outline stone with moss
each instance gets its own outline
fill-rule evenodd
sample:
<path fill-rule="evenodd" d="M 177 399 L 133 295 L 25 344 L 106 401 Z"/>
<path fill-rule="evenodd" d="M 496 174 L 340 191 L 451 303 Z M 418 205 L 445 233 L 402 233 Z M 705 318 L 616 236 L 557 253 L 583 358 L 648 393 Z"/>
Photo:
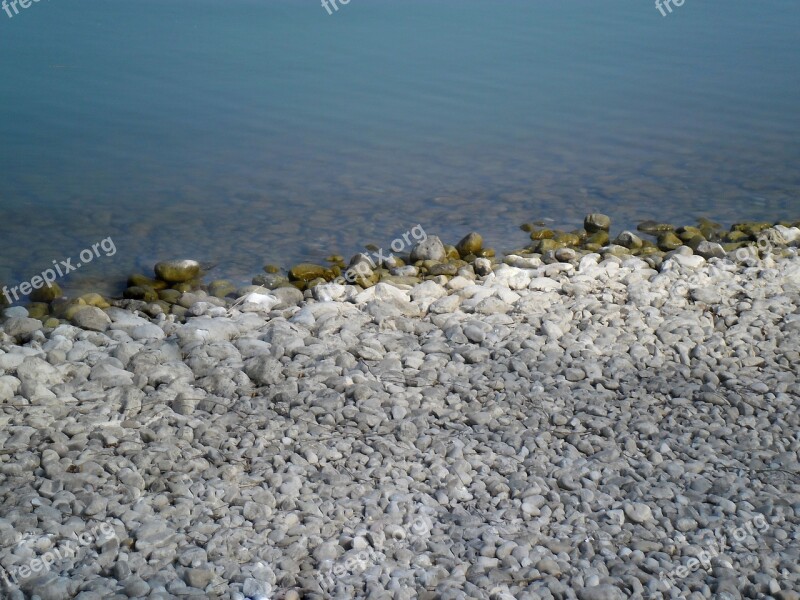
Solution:
<path fill-rule="evenodd" d="M 597 245 L 601 247 L 607 245 L 610 241 L 610 237 L 608 231 L 599 231 L 591 234 L 585 239 L 584 244 L 592 244 Z"/>
<path fill-rule="evenodd" d="M 530 239 L 533 240 L 551 239 L 555 236 L 555 232 L 549 229 L 535 229 L 530 232 Z"/>
<path fill-rule="evenodd" d="M 554 240 L 564 244 L 568 246 L 578 246 L 581 242 L 581 237 L 577 234 L 569 232 L 558 232 L 553 238 Z"/>
<path fill-rule="evenodd" d="M 158 300 L 158 292 L 152 288 L 144 286 L 130 286 L 123 293 L 123 297 L 128 299 L 141 300 L 147 302 L 152 302 Z"/>
<path fill-rule="evenodd" d="M 109 308 L 111 305 L 104 297 L 97 293 L 87 293 L 80 296 L 79 298 L 84 301 L 87 305 L 103 309 Z"/>
<path fill-rule="evenodd" d="M 63 311 L 59 314 L 66 320 L 72 321 L 74 316 L 80 311 L 89 307 L 84 303 L 78 299 L 71 301 L 69 305 L 65 307 Z"/>
<path fill-rule="evenodd" d="M 375 285 L 380 281 L 379 277 L 377 273 L 373 273 L 369 276 L 364 276 L 360 275 L 355 278 L 355 284 L 360 286 L 365 289 L 369 288 Z"/>
<path fill-rule="evenodd" d="M 37 302 L 32 303 L 27 306 L 28 313 L 28 317 L 41 320 L 48 316 L 49 312 L 49 304 L 45 303 Z"/>
<path fill-rule="evenodd" d="M 171 283 L 177 283 L 186 282 L 196 278 L 200 273 L 201 267 L 200 263 L 194 260 L 186 259 L 170 260 L 157 263 L 154 268 L 156 278 Z"/>
<path fill-rule="evenodd" d="M 252 284 L 260 286 L 269 289 L 273 289 L 288 283 L 289 281 L 285 276 L 278 274 L 259 274 L 252 278 Z"/>
<path fill-rule="evenodd" d="M 654 245 L 650 244 L 651 245 L 644 245 L 635 252 L 640 256 L 659 255 L 662 251 Z"/>
<path fill-rule="evenodd" d="M 459 241 L 456 245 L 456 249 L 461 258 L 471 254 L 476 256 L 483 246 L 483 239 L 481 235 L 476 232 L 470 232 Z"/>
<path fill-rule="evenodd" d="M 212 281 L 208 286 L 208 291 L 209 295 L 219 298 L 224 298 L 230 294 L 233 294 L 236 290 L 236 288 L 232 282 L 228 280 L 223 279 Z"/>
<path fill-rule="evenodd" d="M 57 299 L 62 297 L 63 293 L 60 287 L 57 283 L 54 282 L 49 285 L 46 285 L 38 289 L 34 289 L 29 297 L 30 302 L 50 303 Z"/>
<path fill-rule="evenodd" d="M 133 274 L 128 277 L 127 284 L 128 287 L 148 287 L 157 291 L 168 287 L 168 283 L 162 280 L 151 278 L 141 274 Z"/>
<path fill-rule="evenodd" d="M 550 251 L 554 251 L 567 245 L 562 242 L 559 242 L 554 239 L 543 239 L 538 242 L 536 252 L 540 253 L 544 253 Z"/>
<path fill-rule="evenodd" d="M 324 285 L 328 283 L 325 278 L 320 277 L 307 282 L 306 281 L 305 289 L 309 290 L 319 285 Z"/>
<path fill-rule="evenodd" d="M 667 223 L 663 223 L 651 220 L 647 220 L 638 224 L 637 229 L 639 231 L 653 235 L 657 235 L 662 233 L 671 232 L 675 229 L 673 225 Z"/>
<path fill-rule="evenodd" d="M 698 235 L 693 236 L 687 240 L 684 241 L 684 244 L 689 247 L 693 250 L 697 249 L 699 245 L 706 241 L 707 241 L 704 236 L 698 234 Z"/>
<path fill-rule="evenodd" d="M 168 303 L 173 304 L 177 303 L 182 295 L 182 292 L 174 289 L 166 289 L 158 291 L 158 299 Z"/>
<path fill-rule="evenodd" d="M 731 227 L 731 231 L 740 231 L 754 238 L 759 233 L 764 230 L 772 227 L 772 224 L 767 222 L 744 222 L 735 224 Z"/>
<path fill-rule="evenodd" d="M 445 260 L 450 259 L 459 259 L 460 255 L 458 251 L 455 246 L 446 243 L 445 248 L 446 255 L 445 256 Z"/>
<path fill-rule="evenodd" d="M 737 243 L 749 241 L 752 237 L 743 231 L 734 230 L 727 233 L 724 237 L 724 241 L 730 243 Z"/>
<path fill-rule="evenodd" d="M 682 226 L 675 231 L 675 233 L 679 239 L 681 239 L 684 244 L 690 240 L 698 236 L 703 237 L 701 230 L 699 228 L 692 226 Z"/>
<path fill-rule="evenodd" d="M 289 279 L 293 281 L 300 281 L 307 282 L 319 278 L 325 278 L 326 272 L 326 267 L 312 263 L 300 263 L 291 268 L 289 272 Z"/>
<path fill-rule="evenodd" d="M 674 250 L 683 245 L 682 240 L 672 232 L 665 232 L 660 234 L 657 240 L 657 247 L 664 252 Z"/>
<path fill-rule="evenodd" d="M 611 220 L 609 216 L 599 213 L 593 213 L 586 216 L 584 220 L 584 228 L 589 234 L 599 231 L 609 231 L 611 226 Z"/>

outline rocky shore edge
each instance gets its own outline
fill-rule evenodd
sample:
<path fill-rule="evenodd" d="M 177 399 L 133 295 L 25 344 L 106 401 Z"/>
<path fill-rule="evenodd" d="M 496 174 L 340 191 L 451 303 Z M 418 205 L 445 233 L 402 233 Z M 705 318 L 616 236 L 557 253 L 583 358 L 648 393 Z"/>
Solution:
<path fill-rule="evenodd" d="M 367 289 L 381 282 L 405 288 L 430 280 L 442 283 L 455 276 L 483 278 L 500 264 L 518 264 L 520 258 L 540 261 L 544 264 L 563 263 L 577 266 L 584 255 L 596 253 L 601 256 L 640 257 L 657 271 L 671 252 L 683 247 L 706 259 L 728 257 L 739 262 L 769 254 L 773 256 L 790 256 L 799 239 L 800 221 L 736 223 L 727 231 L 718 223 L 703 218 L 694 226 L 677 226 L 649 221 L 640 223 L 638 229 L 642 235 L 626 230 L 611 238 L 611 218 L 602 214 L 586 215 L 583 229 L 570 232 L 548 229 L 543 222 L 522 224 L 521 229 L 530 234 L 530 243 L 499 257 L 494 248 L 484 248 L 481 234 L 472 231 L 454 245 L 446 245 L 436 236 L 429 236 L 419 224 L 383 248 L 368 247 L 368 251 L 354 255 L 348 264 L 341 255 L 329 255 L 327 264 L 299 263 L 285 270 L 271 263 L 264 266 L 265 273 L 254 276 L 250 286 L 238 287 L 230 280 L 220 278 L 205 283 L 202 263 L 189 259 L 168 260 L 155 264 L 153 276 L 137 273 L 130 275 L 122 297 L 112 298 L 95 293 L 87 293 L 74 298 L 65 297 L 59 285 L 53 282 L 32 291 L 27 306 L 16 306 L 4 313 L 4 317 L 27 317 L 40 320 L 47 329 L 66 322 L 81 327 L 101 326 L 105 320 L 98 311 L 114 306 L 144 313 L 152 317 L 165 313 L 185 321 L 193 304 L 201 300 L 218 306 L 230 306 L 249 294 L 275 290 L 282 299 L 296 304 L 312 296 L 313 287 L 330 283 L 345 284 Z M 0 295 L 0 307 L 9 303 L 8 295 Z"/>
<path fill-rule="evenodd" d="M 85 303 L 63 322 L 22 315 L 19 307 L 6 309 L 0 335 L 0 587 L 5 598 L 24 599 L 222 598 L 519 599 L 800 598 L 800 382 L 800 229 L 791 224 L 740 226 L 721 236 L 685 228 L 668 232 L 684 242 L 667 252 L 627 231 L 595 250 L 588 239 L 609 222 L 600 215 L 589 215 L 584 240 L 532 227 L 532 246 L 496 259 L 473 233 L 451 249 L 432 235 L 418 236 L 404 265 L 355 259 L 318 277 L 297 268 L 271 289 L 266 280 L 220 299 L 199 284 L 200 266 L 192 261 L 163 262 L 156 269 L 159 300 L 127 298 L 102 308 Z M 171 305 L 159 294 L 172 289 L 179 294 Z M 60 310 L 56 297 L 47 310 Z"/>

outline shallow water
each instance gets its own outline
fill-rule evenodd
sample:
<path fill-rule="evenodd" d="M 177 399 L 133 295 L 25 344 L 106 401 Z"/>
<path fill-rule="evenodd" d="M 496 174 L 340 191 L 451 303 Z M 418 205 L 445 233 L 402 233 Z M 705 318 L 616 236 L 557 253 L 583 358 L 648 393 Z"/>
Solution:
<path fill-rule="evenodd" d="M 663 18 L 651 2 L 416 0 L 353 0 L 331 16 L 316 1 L 42 1 L 10 19 L 0 11 L 0 191 L 1 281 L 16 284 L 110 235 L 118 252 L 99 257 L 59 282 L 68 289 L 114 289 L 129 272 L 149 269 L 159 259 L 187 256 L 218 265 L 211 275 L 247 280 L 265 264 L 319 259 L 333 252 L 352 254 L 365 242 L 383 247 L 417 223 L 452 242 L 473 228 L 501 250 L 521 246 L 527 239 L 518 224 L 547 217 L 567 229 L 580 226 L 584 213 L 600 210 L 613 216 L 616 230 L 652 218 L 684 223 L 705 215 L 723 222 L 800 217 L 800 6 L 790 0 L 713 3 L 690 0 Z"/>

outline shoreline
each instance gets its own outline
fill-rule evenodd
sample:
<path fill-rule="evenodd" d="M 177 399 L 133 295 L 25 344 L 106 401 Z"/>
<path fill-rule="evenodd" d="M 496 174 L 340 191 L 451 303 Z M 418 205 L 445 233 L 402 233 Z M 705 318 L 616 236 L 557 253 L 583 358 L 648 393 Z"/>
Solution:
<path fill-rule="evenodd" d="M 208 269 L 197 261 L 186 259 L 161 261 L 155 265 L 153 276 L 134 272 L 118 295 L 110 296 L 91 291 L 72 297 L 64 296 L 58 281 L 71 271 L 77 270 L 83 264 L 71 265 L 70 257 L 59 262 L 66 266 L 63 274 L 57 260 L 52 261 L 54 266 L 14 286 L 0 284 L 0 309 L 13 308 L 12 316 L 32 316 L 54 327 L 63 322 L 73 323 L 74 314 L 87 306 L 103 309 L 113 306 L 144 310 L 150 315 L 175 314 L 182 320 L 198 295 L 215 304 L 229 306 L 251 292 L 293 287 L 303 292 L 325 283 L 354 284 L 365 290 L 381 281 L 403 287 L 420 283 L 438 276 L 454 277 L 462 267 L 475 276 L 476 258 L 488 259 L 491 264 L 479 260 L 478 275 L 484 275 L 511 256 L 578 265 L 582 257 L 591 254 L 641 257 L 657 270 L 667 254 L 684 245 L 706 259 L 728 257 L 738 262 L 756 259 L 775 250 L 786 253 L 800 239 L 794 230 L 800 227 L 800 221 L 748 222 L 733 224 L 727 232 L 720 224 L 703 218 L 694 226 L 674 226 L 653 221 L 640 222 L 637 232 L 626 229 L 612 238 L 610 217 L 590 213 L 585 220 L 583 229 L 567 231 L 549 229 L 544 222 L 522 224 L 521 229 L 530 236 L 529 244 L 500 255 L 492 248 L 484 248 L 482 236 L 474 231 L 455 244 L 441 244 L 422 261 L 409 259 L 411 248 L 429 235 L 420 223 L 381 248 L 367 245 L 365 251 L 352 257 L 347 263 L 342 255 L 331 255 L 322 263 L 305 262 L 284 268 L 271 264 L 264 265 L 264 272 L 253 277 L 250 285 L 240 286 L 227 279 L 208 280 Z M 95 256 L 101 259 L 100 246 L 107 258 L 118 252 L 111 237 L 93 245 Z M 92 260 L 92 247 L 80 252 L 84 265 Z M 165 278 L 171 264 L 174 271 Z M 26 307 L 27 315 L 19 307 Z"/>
<path fill-rule="evenodd" d="M 379 266 L 374 253 L 339 267 L 294 266 L 291 281 L 267 290 L 267 279 L 220 299 L 195 288 L 175 291 L 180 314 L 164 314 L 159 303 L 127 298 L 105 308 L 87 305 L 53 328 L 18 311 L 0 326 L 0 507 L 0 567 L 17 579 L 0 578 L 12 600 L 38 594 L 45 600 L 162 597 L 247 599 L 400 598 L 505 599 L 576 595 L 579 600 L 656 599 L 700 589 L 740 598 L 766 587 L 777 600 L 799 599 L 800 469 L 797 433 L 800 402 L 800 229 L 763 227 L 754 232 L 757 244 L 727 249 L 690 238 L 673 250 L 632 253 L 624 246 L 577 249 L 536 227 L 530 232 L 542 253 L 510 254 L 495 262 L 473 233 L 460 240 L 457 260 L 431 232 L 409 237 L 414 264 Z M 171 261 L 155 268 L 161 281 L 200 274 L 194 261 Z M 52 554 L 65 540 L 90 538 L 101 527 L 104 542 L 77 546 L 73 555 Z M 350 267 L 366 286 L 330 283 Z M 605 220 L 591 214 L 588 224 L 602 233 Z M 707 540 L 725 538 L 726 546 L 709 552 Z M 631 231 L 615 240 L 636 246 Z"/>

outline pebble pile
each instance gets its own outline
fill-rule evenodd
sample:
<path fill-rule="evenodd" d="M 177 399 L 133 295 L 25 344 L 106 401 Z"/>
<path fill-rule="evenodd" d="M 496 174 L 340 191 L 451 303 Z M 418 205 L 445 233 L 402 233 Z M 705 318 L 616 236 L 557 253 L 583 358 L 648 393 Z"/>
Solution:
<path fill-rule="evenodd" d="M 145 300 L 132 298 L 117 306 L 87 307 L 78 322 L 50 327 L 20 307 L 6 309 L 0 340 L 0 597 L 13 599 L 80 600 L 140 598 L 323 599 L 572 599 L 749 598 L 800 599 L 800 230 L 782 226 L 782 247 L 737 257 L 733 248 L 706 256 L 683 244 L 651 261 L 631 253 L 584 250 L 572 256 L 528 252 L 493 259 L 475 254 L 456 270 L 408 283 L 379 281 L 367 287 L 320 282 L 312 286 L 249 287 L 235 304 L 200 291 L 182 293 L 182 315 L 136 311 Z M 431 235 L 415 249 L 417 261 L 438 245 Z M 158 268 L 161 278 L 181 279 L 169 263 Z"/>

